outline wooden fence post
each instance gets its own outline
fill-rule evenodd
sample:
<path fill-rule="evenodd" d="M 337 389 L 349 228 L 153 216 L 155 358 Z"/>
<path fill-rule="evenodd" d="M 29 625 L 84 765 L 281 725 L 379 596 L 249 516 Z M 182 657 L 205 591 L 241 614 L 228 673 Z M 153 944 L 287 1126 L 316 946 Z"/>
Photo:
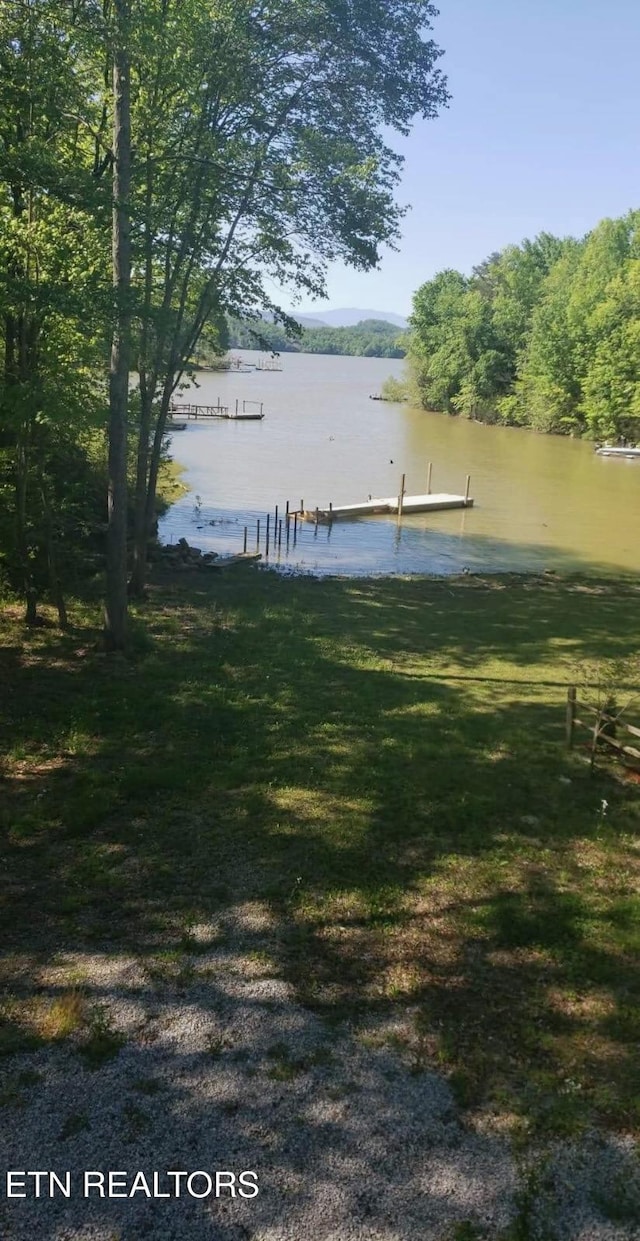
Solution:
<path fill-rule="evenodd" d="M 576 712 L 576 688 L 572 686 L 568 688 L 567 698 L 566 719 L 566 742 L 569 749 L 573 747 L 574 724 Z"/>

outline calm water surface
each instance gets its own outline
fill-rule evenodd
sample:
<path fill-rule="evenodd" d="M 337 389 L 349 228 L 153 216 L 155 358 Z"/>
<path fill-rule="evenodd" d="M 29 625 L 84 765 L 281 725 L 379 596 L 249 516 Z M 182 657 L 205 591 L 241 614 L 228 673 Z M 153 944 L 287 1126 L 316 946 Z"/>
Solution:
<path fill-rule="evenodd" d="M 602 571 L 637 571 L 640 559 L 640 463 L 598 458 L 589 443 L 513 429 L 493 427 L 369 399 L 389 374 L 402 376 L 402 361 L 285 353 L 280 360 L 282 372 L 198 373 L 197 386 L 182 394 L 179 400 L 235 405 L 235 399 L 264 402 L 263 422 L 200 422 L 173 436 L 172 455 L 183 465 L 190 492 L 162 519 L 160 535 L 168 543 L 183 536 L 204 549 L 225 552 L 242 550 L 244 525 L 249 526 L 249 550 L 256 550 L 256 519 L 261 518 L 261 550 L 264 554 L 265 514 L 285 507 L 338 505 L 397 493 L 404 471 L 408 494 L 425 492 L 428 462 L 433 461 L 432 490 L 462 493 L 468 472 L 475 504 L 472 509 L 395 518 L 382 516 L 324 526 L 303 525 L 296 538 L 268 550 L 272 565 L 317 574 L 459 573 L 464 567 L 474 571 L 525 571 L 545 568 Z M 241 357 L 256 362 L 260 355 L 247 351 Z"/>

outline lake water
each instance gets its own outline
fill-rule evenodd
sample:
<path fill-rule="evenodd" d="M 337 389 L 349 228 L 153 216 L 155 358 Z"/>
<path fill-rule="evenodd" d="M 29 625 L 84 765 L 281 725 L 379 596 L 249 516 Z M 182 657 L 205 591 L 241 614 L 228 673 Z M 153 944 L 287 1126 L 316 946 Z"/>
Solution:
<path fill-rule="evenodd" d="M 470 474 L 474 508 L 403 517 L 381 516 L 323 525 L 304 524 L 278 547 L 270 543 L 268 562 L 281 568 L 318 574 L 458 573 L 462 571 L 524 571 L 546 569 L 594 571 L 638 571 L 640 559 L 640 462 L 598 458 L 590 443 L 477 423 L 369 399 L 388 375 L 402 376 L 403 361 L 284 353 L 280 372 L 198 373 L 197 386 L 181 394 L 178 400 L 208 403 L 263 402 L 263 422 L 197 422 L 172 437 L 172 454 L 183 467 L 190 491 L 162 518 L 160 536 L 167 543 L 182 537 L 205 550 L 242 551 L 244 526 L 249 526 L 248 550 L 256 550 L 256 520 L 261 519 L 260 550 L 265 553 L 264 531 L 268 512 L 272 536 L 276 504 L 282 517 L 287 499 L 293 508 L 339 505 L 398 493 L 403 472 L 408 495 L 425 492 L 428 463 L 433 462 L 432 490 L 464 493 L 465 475 Z M 247 351 L 238 356 L 257 362 L 259 354 Z"/>

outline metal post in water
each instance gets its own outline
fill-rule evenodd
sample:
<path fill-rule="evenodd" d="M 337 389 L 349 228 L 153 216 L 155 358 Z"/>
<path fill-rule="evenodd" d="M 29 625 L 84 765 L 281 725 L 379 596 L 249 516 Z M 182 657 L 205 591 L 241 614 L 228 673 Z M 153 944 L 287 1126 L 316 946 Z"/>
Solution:
<path fill-rule="evenodd" d="M 433 462 L 432 464 L 431 460 L 428 464 L 427 483 L 427 494 L 430 495 L 431 493 L 432 469 Z"/>
<path fill-rule="evenodd" d="M 259 547 L 260 541 L 260 519 L 257 519 L 257 541 L 256 546 Z"/>
<path fill-rule="evenodd" d="M 398 499 L 398 517 L 402 516 L 404 495 L 405 493 L 405 483 L 406 475 L 404 474 L 402 475 L 401 486 L 400 491 Z"/>
<path fill-rule="evenodd" d="M 269 543 L 270 521 L 270 514 L 267 514 L 266 519 L 266 554 L 269 555 Z"/>
<path fill-rule="evenodd" d="M 275 508 L 274 531 L 274 537 L 277 532 L 278 526 L 278 505 L 276 504 Z"/>
<path fill-rule="evenodd" d="M 244 529 L 243 553 L 247 553 L 247 547 L 248 529 L 246 525 Z"/>
<path fill-rule="evenodd" d="M 278 532 L 278 547 L 280 548 L 282 540 L 282 520 L 279 521 Z"/>
<path fill-rule="evenodd" d="M 470 485 L 470 475 L 466 476 L 465 500 L 465 504 L 468 504 L 469 499 Z"/>

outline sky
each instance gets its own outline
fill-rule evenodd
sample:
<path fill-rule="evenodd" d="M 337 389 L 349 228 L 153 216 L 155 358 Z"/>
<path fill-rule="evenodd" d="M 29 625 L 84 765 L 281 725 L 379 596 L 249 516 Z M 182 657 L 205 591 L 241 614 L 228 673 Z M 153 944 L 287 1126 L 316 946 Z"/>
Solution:
<path fill-rule="evenodd" d="M 399 253 L 384 252 L 380 269 L 364 274 L 335 264 L 329 270 L 327 302 L 297 307 L 302 312 L 348 306 L 409 313 L 414 290 L 441 269 L 451 266 L 467 273 L 492 252 L 545 230 L 558 235 L 582 236 L 606 216 L 617 216 L 640 206 L 640 2 L 633 0 L 440 0 L 440 16 L 435 19 L 432 36 L 445 53 L 438 65 L 446 73 L 452 100 L 435 121 L 417 122 L 409 139 L 394 139 L 393 146 L 406 157 L 398 200 L 413 206 L 403 223 Z"/>

